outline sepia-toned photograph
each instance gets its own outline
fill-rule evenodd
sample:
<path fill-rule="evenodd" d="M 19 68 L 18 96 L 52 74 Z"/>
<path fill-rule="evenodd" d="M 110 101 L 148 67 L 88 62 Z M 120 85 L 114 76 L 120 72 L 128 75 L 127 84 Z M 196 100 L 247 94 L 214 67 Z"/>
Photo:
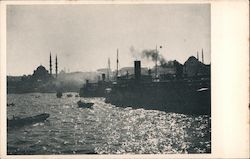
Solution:
<path fill-rule="evenodd" d="M 207 3 L 199 4 L 195 3 L 183 4 L 91 4 L 69 5 L 65 4 L 39 5 L 6 5 L 6 65 L 7 99 L 6 103 L 7 155 L 26 155 L 111 154 L 211 154 L 211 64 L 211 21 L 211 5 Z"/>

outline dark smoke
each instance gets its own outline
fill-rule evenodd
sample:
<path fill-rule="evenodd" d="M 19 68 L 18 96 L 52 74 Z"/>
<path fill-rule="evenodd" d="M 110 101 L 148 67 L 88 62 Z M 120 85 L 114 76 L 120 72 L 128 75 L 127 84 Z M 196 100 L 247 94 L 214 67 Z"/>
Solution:
<path fill-rule="evenodd" d="M 143 50 L 142 53 L 142 58 L 146 58 L 153 61 L 154 62 L 158 61 L 159 62 L 161 67 L 167 67 L 171 66 L 171 62 L 167 62 L 162 55 L 159 54 L 159 51 L 157 51 L 154 49 L 152 50 Z"/>
<path fill-rule="evenodd" d="M 140 58 L 145 58 L 154 62 L 158 61 L 156 62 L 162 67 L 172 67 L 173 63 L 174 62 L 165 60 L 163 56 L 159 54 L 159 51 L 155 49 L 151 49 L 143 50 L 142 52 L 134 48 L 134 46 L 131 46 L 130 49 L 129 49 L 133 57 L 137 60 L 142 59 Z"/>
<path fill-rule="evenodd" d="M 142 53 L 142 57 L 145 58 L 146 56 L 146 58 L 151 60 L 155 62 L 155 61 L 159 59 L 158 55 L 159 57 L 159 55 L 158 51 L 154 50 L 143 50 Z"/>

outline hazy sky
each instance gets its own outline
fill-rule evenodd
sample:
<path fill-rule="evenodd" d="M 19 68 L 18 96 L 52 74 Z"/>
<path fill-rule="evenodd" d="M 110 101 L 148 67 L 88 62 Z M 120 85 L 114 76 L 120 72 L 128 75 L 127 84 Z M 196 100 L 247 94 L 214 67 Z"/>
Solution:
<path fill-rule="evenodd" d="M 210 63 L 210 4 L 199 4 L 151 5 L 110 5 L 106 4 L 104 5 L 17 5 L 8 6 L 7 11 L 7 75 L 14 75 L 32 74 L 34 69 L 41 64 L 49 70 L 49 54 L 51 50 L 53 61 L 53 73 L 54 71 L 56 53 L 58 57 L 59 70 L 64 69 L 72 71 L 94 71 L 99 68 L 107 67 L 107 63 L 109 56 L 111 61 L 111 68 L 115 70 L 116 54 L 116 49 L 119 48 L 119 67 L 133 66 L 133 61 L 137 59 L 141 60 L 137 53 L 145 49 L 155 49 L 156 45 L 161 46 L 160 53 L 168 60 L 176 59 L 183 64 L 189 56 L 194 55 L 199 51 L 201 56 L 201 50 L 203 47 L 205 63 Z M 153 66 L 152 62 L 142 59 L 142 67 Z M 135 53 L 130 53 L 133 46 Z"/>

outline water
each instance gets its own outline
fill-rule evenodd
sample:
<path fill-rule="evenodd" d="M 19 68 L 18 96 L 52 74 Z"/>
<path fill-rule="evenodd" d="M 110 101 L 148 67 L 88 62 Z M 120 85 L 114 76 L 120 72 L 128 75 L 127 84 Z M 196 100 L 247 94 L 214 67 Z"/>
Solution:
<path fill-rule="evenodd" d="M 89 98 L 75 97 L 76 93 L 72 93 L 73 97 L 56 98 L 56 93 L 31 93 L 29 94 L 8 94 L 7 99 L 8 103 L 15 103 L 15 106 L 7 107 L 7 115 L 10 120 L 13 115 L 23 117 L 31 116 L 46 112 L 51 115 L 44 123 L 36 123 L 32 125 L 28 125 L 17 129 L 9 129 L 7 135 L 7 150 L 8 154 L 99 154 L 163 154 L 192 153 L 211 153 L 211 117 L 206 115 L 196 116 L 162 112 L 162 111 L 126 108 L 121 108 L 104 102 L 104 98 Z M 93 109 L 88 109 L 78 108 L 77 103 L 80 99 L 87 102 L 94 102 Z"/>

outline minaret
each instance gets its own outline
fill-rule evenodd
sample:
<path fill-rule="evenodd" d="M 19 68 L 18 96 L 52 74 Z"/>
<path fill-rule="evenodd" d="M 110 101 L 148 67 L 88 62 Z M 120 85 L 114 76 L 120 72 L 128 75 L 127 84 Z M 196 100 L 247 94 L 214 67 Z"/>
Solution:
<path fill-rule="evenodd" d="M 202 49 L 202 63 L 204 63 L 204 58 L 203 51 L 203 47 Z"/>
<path fill-rule="evenodd" d="M 52 75 L 52 65 L 51 52 L 50 53 L 50 59 L 49 63 L 50 69 L 50 75 Z"/>
<path fill-rule="evenodd" d="M 197 50 L 197 58 L 199 62 L 199 54 Z"/>
<path fill-rule="evenodd" d="M 56 78 L 58 74 L 58 67 L 57 56 L 56 54 L 56 58 L 55 61 L 56 59 L 55 63 L 56 67 L 55 65 L 56 74 Z"/>

